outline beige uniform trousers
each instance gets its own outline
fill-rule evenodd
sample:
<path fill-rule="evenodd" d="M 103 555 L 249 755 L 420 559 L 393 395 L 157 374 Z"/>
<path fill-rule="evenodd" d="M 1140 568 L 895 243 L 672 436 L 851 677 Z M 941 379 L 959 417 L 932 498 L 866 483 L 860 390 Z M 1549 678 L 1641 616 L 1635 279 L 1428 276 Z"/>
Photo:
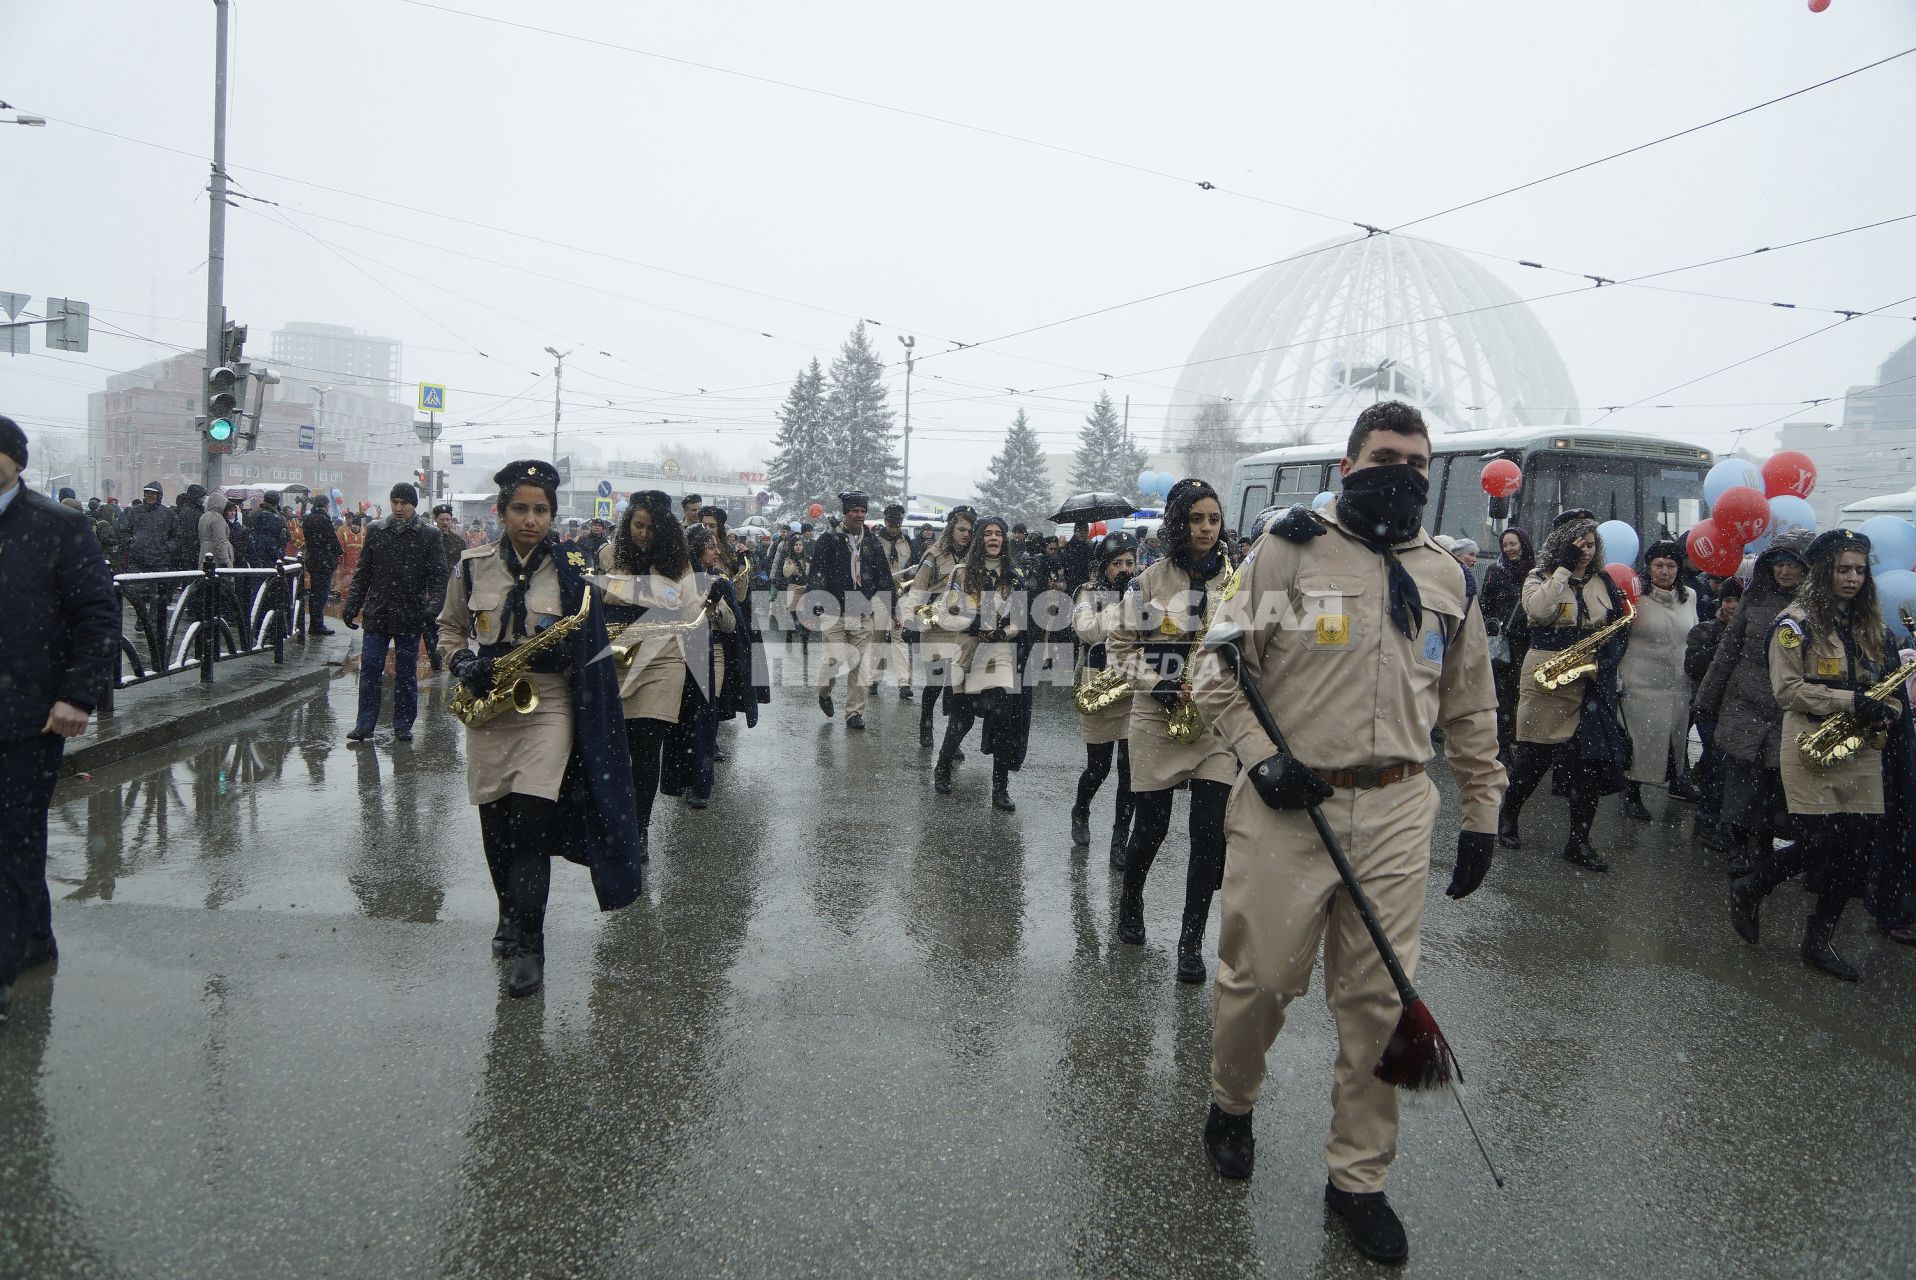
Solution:
<path fill-rule="evenodd" d="M 1398 1125 L 1397 1091 L 1372 1073 L 1402 1011 L 1399 995 L 1306 812 L 1273 810 L 1262 801 L 1246 775 L 1234 785 L 1228 812 L 1218 971 L 1214 997 L 1212 1097 L 1226 1113 L 1244 1114 L 1259 1100 L 1269 1049 L 1283 1025 L 1287 1004 L 1308 990 L 1313 963 L 1322 944 L 1327 1002 L 1337 1025 L 1339 1048 L 1334 1074 L 1332 1122 L 1325 1149 L 1330 1181 L 1345 1192 L 1378 1192 L 1396 1152 Z M 1419 932 L 1430 865 L 1430 840 L 1440 795 L 1426 774 L 1370 790 L 1341 789 L 1322 806 L 1407 973 L 1414 975 L 1419 959 Z"/>
<path fill-rule="evenodd" d="M 843 672 L 848 678 L 845 713 L 849 715 L 862 713 L 868 701 L 868 686 L 874 678 L 872 663 L 872 640 L 876 628 L 874 618 L 867 614 L 825 618 L 820 633 L 826 648 L 819 669 L 816 688 L 822 693 L 830 691 L 838 675 Z"/>

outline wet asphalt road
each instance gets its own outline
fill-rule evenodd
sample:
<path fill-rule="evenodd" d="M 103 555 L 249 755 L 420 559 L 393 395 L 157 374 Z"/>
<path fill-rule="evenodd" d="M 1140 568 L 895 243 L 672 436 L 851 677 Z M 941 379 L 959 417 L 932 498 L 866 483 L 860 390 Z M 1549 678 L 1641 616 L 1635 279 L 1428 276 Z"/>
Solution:
<path fill-rule="evenodd" d="M 1217 1180 L 1199 1149 L 1208 1067 L 1209 995 L 1171 981 L 1184 855 L 1183 803 L 1148 893 L 1148 946 L 1115 945 L 1107 784 L 1089 853 L 1070 849 L 1067 810 L 1081 752 L 1066 697 L 1045 693 L 1014 817 L 988 809 L 988 773 L 974 748 L 953 798 L 935 797 L 916 740 L 916 708 L 882 694 L 861 737 L 822 719 L 804 690 L 781 691 L 757 730 L 725 728 L 716 807 L 698 814 L 661 799 L 646 899 L 611 917 L 596 913 L 582 869 L 555 872 L 544 996 L 511 1002 L 487 949 L 494 908 L 463 783 L 460 731 L 431 694 L 415 742 L 349 750 L 350 685 L 179 742 L 176 747 L 62 786 L 53 813 L 52 864 L 61 965 L 24 978 L 0 1046 L 0 1276 L 1357 1275 L 1373 1271 L 1325 1221 L 1321 1201 L 1333 1036 L 1321 999 L 1295 1004 L 1258 1114 L 1259 1172 L 1248 1186 Z M 1541 796 L 1526 816 L 1527 852 L 1500 855 L 1485 888 L 1465 904 L 1444 899 L 1455 805 L 1440 825 L 1420 984 L 1471 1073 L 1474 1106 L 1510 1183 L 1496 1191 L 1447 1099 L 1408 1106 L 1390 1190 L 1412 1236 L 1412 1276 L 1892 1276 L 1916 1272 L 1911 955 L 1866 932 L 1854 906 L 1838 942 L 1865 973 L 1856 987 L 1807 971 L 1793 953 L 1807 897 L 1788 885 L 1771 900 L 1762 948 L 1745 948 L 1727 930 L 1722 879 L 1657 796 L 1651 826 L 1625 825 L 1607 801 L 1597 835 L 1617 870 L 1594 877 L 1556 859 L 1560 805 Z"/>

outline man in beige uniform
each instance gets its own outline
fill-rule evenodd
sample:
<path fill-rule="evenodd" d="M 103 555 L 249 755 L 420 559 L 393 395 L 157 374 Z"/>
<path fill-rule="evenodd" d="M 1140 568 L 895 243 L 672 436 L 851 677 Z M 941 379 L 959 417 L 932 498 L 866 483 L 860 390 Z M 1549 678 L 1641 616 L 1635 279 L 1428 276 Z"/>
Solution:
<path fill-rule="evenodd" d="M 1294 754 L 1282 755 L 1260 726 L 1222 655 L 1206 654 L 1194 676 L 1194 699 L 1243 765 L 1230 800 L 1213 1036 L 1212 1097 L 1204 1144 L 1220 1174 L 1247 1178 L 1253 1166 L 1252 1112 L 1287 1004 L 1305 991 L 1321 943 L 1326 992 L 1339 1032 L 1325 1202 L 1346 1220 L 1357 1248 L 1377 1261 L 1401 1261 L 1408 1253 L 1403 1230 L 1381 1190 L 1396 1144 L 1398 1105 L 1394 1089 L 1372 1073 L 1402 1011 L 1398 994 L 1305 810 L 1318 799 L 1407 971 L 1415 974 L 1438 791 L 1425 772 L 1433 727 L 1440 727 L 1463 800 L 1463 826 L 1450 896 L 1462 898 L 1478 886 L 1489 865 L 1505 773 L 1496 759 L 1495 696 L 1482 617 L 1466 603 L 1461 568 L 1420 528 L 1430 454 L 1427 430 L 1416 408 L 1387 401 L 1360 414 L 1342 464 L 1345 491 L 1323 520 L 1299 507 L 1259 540 L 1242 568 L 1241 588 L 1220 606 L 1213 635 L 1238 642 L 1244 681 L 1255 681 Z"/>

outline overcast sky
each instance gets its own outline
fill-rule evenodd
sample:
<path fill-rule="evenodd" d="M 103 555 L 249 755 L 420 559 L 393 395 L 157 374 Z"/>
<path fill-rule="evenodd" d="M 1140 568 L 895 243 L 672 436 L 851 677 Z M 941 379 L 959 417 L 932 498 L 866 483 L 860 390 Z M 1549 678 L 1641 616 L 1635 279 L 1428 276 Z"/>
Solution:
<path fill-rule="evenodd" d="M 1916 6 L 1905 0 L 1836 0 L 1820 15 L 1800 0 L 1619 0 L 1571 7 L 1526 0 L 1217 3 L 685 4 L 236 0 L 230 167 L 242 190 L 279 204 L 230 211 L 226 303 L 259 336 L 294 318 L 344 324 L 405 340 L 405 377 L 450 383 L 451 439 L 545 449 L 551 414 L 550 345 L 566 351 L 567 439 L 644 457 L 658 440 L 685 440 L 760 462 L 785 385 L 813 354 L 827 360 L 856 318 L 866 317 L 887 360 L 915 333 L 913 488 L 966 493 L 1022 404 L 1052 450 L 1066 450 L 1099 387 L 1132 399 L 1132 424 L 1154 441 L 1178 365 L 1240 279 L 962 352 L 952 349 L 1268 262 L 1360 222 L 1389 226 L 1702 122 L 1916 45 Z M 0 128 L 0 289 L 92 302 L 93 350 L 0 359 L 0 406 L 35 430 L 84 426 L 86 393 L 115 371 L 203 341 L 214 5 L 203 0 L 0 0 L 0 99 L 53 120 L 45 129 Z M 1417 226 L 1417 233 L 1474 251 L 1525 297 L 1564 287 L 1515 259 L 1623 278 L 1916 212 L 1916 55 L 1680 140 Z M 1586 407 L 1633 402 L 1822 327 L 1834 317 L 1764 304 L 1873 309 L 1916 294 L 1916 220 L 1659 281 L 1754 303 L 1607 287 L 1536 304 Z M 1608 420 L 1727 447 L 1736 428 L 1840 414 L 1788 404 L 1868 382 L 1888 351 L 1916 333 L 1914 300 L 1668 395 L 1682 409 L 1629 411 Z"/>

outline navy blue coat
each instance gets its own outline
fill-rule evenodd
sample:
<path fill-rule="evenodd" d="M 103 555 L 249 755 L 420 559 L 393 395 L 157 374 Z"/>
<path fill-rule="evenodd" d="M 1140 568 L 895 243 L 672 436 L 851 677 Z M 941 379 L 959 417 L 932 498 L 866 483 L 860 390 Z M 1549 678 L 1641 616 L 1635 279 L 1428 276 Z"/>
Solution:
<path fill-rule="evenodd" d="M 110 678 L 120 634 L 120 615 L 110 574 L 89 519 L 23 484 L 0 518 L 0 613 L 6 620 L 0 651 L 0 741 L 15 741 L 39 734 L 55 701 L 66 701 L 91 713 Z"/>

